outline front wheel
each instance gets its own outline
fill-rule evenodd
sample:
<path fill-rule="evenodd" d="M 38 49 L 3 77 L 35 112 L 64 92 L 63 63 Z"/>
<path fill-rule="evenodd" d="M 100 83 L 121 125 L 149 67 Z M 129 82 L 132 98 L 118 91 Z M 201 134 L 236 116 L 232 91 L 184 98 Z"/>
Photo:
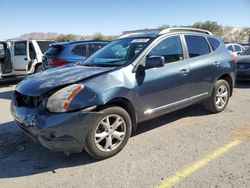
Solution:
<path fill-rule="evenodd" d="M 132 126 L 131 119 L 127 111 L 122 108 L 118 107 L 109 107 L 104 109 L 103 108 L 100 118 L 98 118 L 96 125 L 91 127 L 87 137 L 86 144 L 86 151 L 95 158 L 100 159 L 104 159 L 113 156 L 119 152 L 126 144 L 131 134 Z"/>
<path fill-rule="evenodd" d="M 217 80 L 215 84 L 212 95 L 204 104 L 205 108 L 214 113 L 218 113 L 224 110 L 226 107 L 228 103 L 230 95 L 230 87 L 227 81 L 225 80 Z"/>

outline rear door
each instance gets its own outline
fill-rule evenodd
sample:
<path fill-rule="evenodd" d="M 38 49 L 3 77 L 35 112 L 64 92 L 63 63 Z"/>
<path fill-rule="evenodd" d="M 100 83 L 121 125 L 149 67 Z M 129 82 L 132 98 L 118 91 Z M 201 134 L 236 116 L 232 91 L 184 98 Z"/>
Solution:
<path fill-rule="evenodd" d="M 214 72 L 217 65 L 218 67 L 220 62 L 217 62 L 217 58 L 216 54 L 215 54 L 211 56 L 212 50 L 209 45 L 208 42 L 204 36 L 188 34 L 186 34 L 185 37 L 186 45 L 188 53 L 189 58 L 190 72 L 190 79 L 191 87 L 190 91 L 191 96 L 191 100 L 199 100 L 208 96 L 210 89 L 214 79 Z"/>
<path fill-rule="evenodd" d="M 26 71 L 26 66 L 27 66 L 29 61 L 28 56 L 28 49 L 29 49 L 28 45 L 28 41 L 15 41 L 13 47 L 13 53 L 12 60 L 13 66 L 15 71 Z"/>

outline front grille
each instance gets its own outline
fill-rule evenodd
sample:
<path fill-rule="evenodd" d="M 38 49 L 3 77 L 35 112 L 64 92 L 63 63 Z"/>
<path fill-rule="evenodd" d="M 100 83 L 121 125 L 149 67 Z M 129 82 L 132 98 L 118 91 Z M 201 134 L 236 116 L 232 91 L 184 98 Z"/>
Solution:
<path fill-rule="evenodd" d="M 25 107 L 32 108 L 39 106 L 42 102 L 43 101 L 43 97 L 35 97 L 22 94 L 16 91 L 15 92 L 15 96 L 17 104 L 17 106 L 18 106 L 22 107 L 21 106 Z"/>

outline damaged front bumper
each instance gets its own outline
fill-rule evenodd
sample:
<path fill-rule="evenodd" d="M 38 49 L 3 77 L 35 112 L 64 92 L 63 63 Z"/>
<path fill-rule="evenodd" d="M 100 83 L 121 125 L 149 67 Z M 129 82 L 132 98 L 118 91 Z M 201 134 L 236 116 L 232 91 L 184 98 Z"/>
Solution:
<path fill-rule="evenodd" d="M 88 111 L 84 110 L 85 109 L 76 112 L 64 113 L 50 113 L 46 112 L 39 107 L 35 108 L 19 107 L 12 102 L 11 107 L 11 112 L 13 116 L 18 127 L 26 134 L 30 136 L 41 144 L 45 147 L 53 151 L 76 152 L 81 152 L 85 147 L 85 142 L 90 126 L 94 125 L 99 117 L 101 112 Z"/>

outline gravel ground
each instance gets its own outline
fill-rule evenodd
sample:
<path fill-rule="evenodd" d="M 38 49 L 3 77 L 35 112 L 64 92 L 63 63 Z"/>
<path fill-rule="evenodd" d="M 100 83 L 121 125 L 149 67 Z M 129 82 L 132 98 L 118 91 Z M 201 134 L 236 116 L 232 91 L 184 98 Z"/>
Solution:
<path fill-rule="evenodd" d="M 109 159 L 101 161 L 94 160 L 84 152 L 79 154 L 73 154 L 68 158 L 62 153 L 56 153 L 49 151 L 22 135 L 15 125 L 10 113 L 10 100 L 15 86 L 7 83 L 0 85 L 0 106 L 1 110 L 0 123 L 0 187 L 16 187 L 20 188 L 37 187 L 100 187 L 104 188 L 109 187 L 156 187 L 166 180 L 167 178 L 188 167 L 205 156 L 210 154 L 215 150 L 231 142 L 236 139 L 242 141 L 239 145 L 233 148 L 208 164 L 175 184 L 174 187 L 230 187 L 249 188 L 250 186 L 250 109 L 250 82 L 242 82 L 237 84 L 233 95 L 226 110 L 219 114 L 210 114 L 198 105 L 181 110 L 141 124 L 138 127 L 137 134 L 132 137 L 125 148 L 117 155 Z"/>

